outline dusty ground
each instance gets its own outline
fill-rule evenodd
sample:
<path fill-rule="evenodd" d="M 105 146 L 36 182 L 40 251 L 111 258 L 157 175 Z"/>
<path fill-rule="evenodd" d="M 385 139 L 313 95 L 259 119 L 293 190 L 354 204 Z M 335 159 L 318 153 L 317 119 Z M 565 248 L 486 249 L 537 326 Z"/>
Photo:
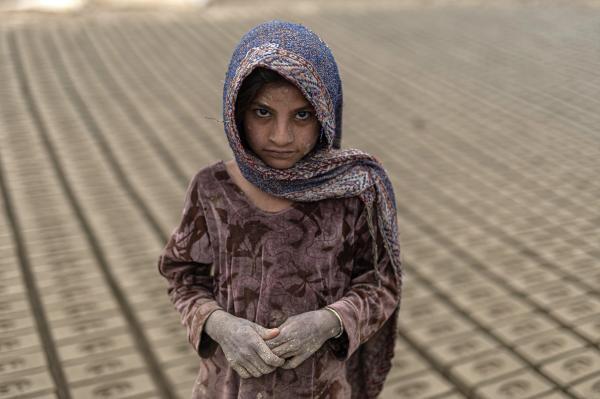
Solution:
<path fill-rule="evenodd" d="M 600 179 L 600 138 L 599 9 L 596 2 L 564 1 L 468 1 L 390 2 L 248 2 L 216 1 L 204 8 L 171 9 L 155 7 L 117 9 L 99 3 L 70 14 L 0 12 L 0 385 L 0 398 L 188 398 L 197 370 L 197 356 L 188 343 L 156 267 L 158 253 L 178 221 L 186 183 L 201 166 L 231 156 L 219 121 L 223 73 L 234 45 L 247 28 L 274 17 L 306 23 L 330 44 L 340 65 L 345 91 L 344 146 L 363 148 L 379 157 L 391 174 L 396 191 L 406 278 L 397 355 L 382 398 L 592 399 L 600 397 Z"/>

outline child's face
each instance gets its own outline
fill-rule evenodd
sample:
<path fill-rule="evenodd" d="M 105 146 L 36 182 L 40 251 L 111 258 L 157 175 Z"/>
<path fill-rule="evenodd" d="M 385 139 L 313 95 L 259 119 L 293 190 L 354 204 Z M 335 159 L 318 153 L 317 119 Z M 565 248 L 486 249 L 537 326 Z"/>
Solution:
<path fill-rule="evenodd" d="M 278 82 L 265 84 L 259 91 L 244 114 L 243 123 L 247 142 L 256 155 L 268 165 L 274 168 L 281 169 L 289 168 L 311 151 L 317 142 L 320 130 L 320 125 L 313 108 L 300 91 L 291 83 Z"/>

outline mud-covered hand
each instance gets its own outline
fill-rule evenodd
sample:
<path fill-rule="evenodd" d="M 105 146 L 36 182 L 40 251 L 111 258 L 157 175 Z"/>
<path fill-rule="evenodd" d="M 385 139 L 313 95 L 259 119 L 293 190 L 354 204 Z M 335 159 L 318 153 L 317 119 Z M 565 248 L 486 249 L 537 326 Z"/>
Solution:
<path fill-rule="evenodd" d="M 279 333 L 278 329 L 267 329 L 257 324 L 245 319 L 234 316 L 222 310 L 217 310 L 210 315 L 205 324 L 205 332 L 219 344 L 232 368 L 243 378 L 258 377 L 270 373 L 276 368 L 284 365 L 284 359 L 276 356 L 266 344 L 265 340 L 276 337 Z"/>
<path fill-rule="evenodd" d="M 265 342 L 275 355 L 286 360 L 282 368 L 287 369 L 291 369 L 295 368 L 303 362 L 315 352 L 329 339 L 333 337 L 339 332 L 340 326 L 339 321 L 335 315 L 329 310 L 321 309 L 292 316 L 279 326 L 279 335 Z"/>

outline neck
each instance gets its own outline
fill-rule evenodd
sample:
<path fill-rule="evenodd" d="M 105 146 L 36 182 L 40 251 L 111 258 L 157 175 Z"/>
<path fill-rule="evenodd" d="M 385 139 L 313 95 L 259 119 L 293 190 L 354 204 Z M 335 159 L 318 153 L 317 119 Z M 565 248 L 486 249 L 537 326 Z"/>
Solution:
<path fill-rule="evenodd" d="M 283 198 L 277 197 L 263 191 L 258 187 L 254 185 L 243 176 L 239 167 L 234 159 L 225 162 L 225 165 L 229 174 L 232 179 L 245 194 L 257 205 L 264 209 L 270 209 L 276 211 L 289 206 L 293 201 Z"/>

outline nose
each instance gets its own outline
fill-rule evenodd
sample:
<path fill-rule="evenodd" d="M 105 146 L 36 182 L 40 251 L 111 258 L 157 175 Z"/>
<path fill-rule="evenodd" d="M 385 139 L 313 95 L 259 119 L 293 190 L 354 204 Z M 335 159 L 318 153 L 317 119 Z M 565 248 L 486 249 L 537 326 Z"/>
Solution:
<path fill-rule="evenodd" d="M 290 144 L 294 141 L 294 135 L 293 124 L 285 118 L 278 118 L 275 122 L 270 134 L 269 139 L 272 143 L 279 147 L 284 147 Z"/>

